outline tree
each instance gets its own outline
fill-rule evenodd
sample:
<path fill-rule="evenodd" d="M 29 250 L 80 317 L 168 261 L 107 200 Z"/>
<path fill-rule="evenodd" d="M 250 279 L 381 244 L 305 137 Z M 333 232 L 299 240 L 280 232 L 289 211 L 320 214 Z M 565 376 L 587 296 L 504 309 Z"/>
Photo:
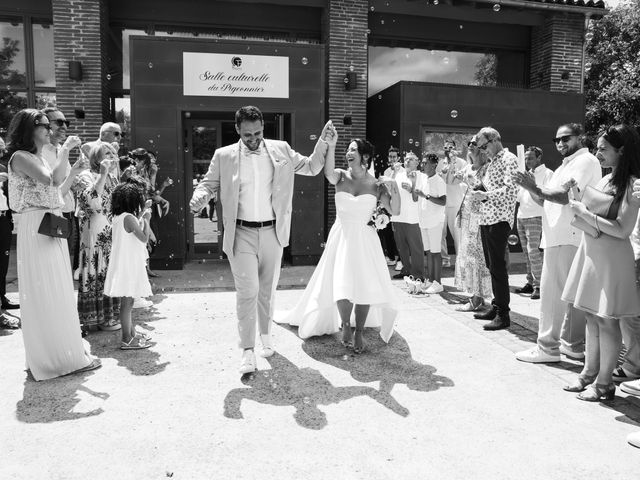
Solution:
<path fill-rule="evenodd" d="M 4 135 L 12 117 L 18 111 L 27 106 L 27 101 L 26 97 L 10 90 L 13 87 L 22 87 L 26 86 L 26 75 L 14 69 L 10 68 L 14 62 L 14 59 L 20 50 L 19 45 L 20 41 L 3 36 L 0 48 L 0 135 Z"/>
<path fill-rule="evenodd" d="M 497 56 L 494 54 L 486 54 L 476 63 L 476 71 L 474 74 L 474 79 L 479 86 L 496 86 L 497 82 Z"/>
<path fill-rule="evenodd" d="M 629 0 L 622 3 L 599 20 L 591 23 L 587 36 L 587 60 L 585 66 L 586 129 L 588 134 L 595 135 L 604 127 L 617 123 L 640 124 L 640 65 L 638 61 L 640 54 L 640 0 Z"/>

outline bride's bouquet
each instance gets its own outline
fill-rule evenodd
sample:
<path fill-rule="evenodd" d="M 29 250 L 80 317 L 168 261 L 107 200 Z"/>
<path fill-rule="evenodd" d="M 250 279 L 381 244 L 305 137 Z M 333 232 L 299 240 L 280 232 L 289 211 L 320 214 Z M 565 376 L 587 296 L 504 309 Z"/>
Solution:
<path fill-rule="evenodd" d="M 381 230 L 385 228 L 389 224 L 390 220 L 390 216 L 386 209 L 379 203 L 376 208 L 373 212 L 371 218 L 367 224 L 367 225 L 371 226 L 376 230 Z"/>

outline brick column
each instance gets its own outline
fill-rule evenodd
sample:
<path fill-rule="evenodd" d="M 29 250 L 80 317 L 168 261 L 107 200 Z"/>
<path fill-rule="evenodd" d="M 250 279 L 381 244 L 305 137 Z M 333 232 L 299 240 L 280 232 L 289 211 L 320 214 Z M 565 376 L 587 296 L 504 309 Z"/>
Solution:
<path fill-rule="evenodd" d="M 581 73 L 583 68 L 584 16 L 577 14 L 566 14 L 549 16 L 542 25 L 532 29 L 530 77 L 530 88 L 537 88 L 556 92 L 581 91 Z"/>
<path fill-rule="evenodd" d="M 366 104 L 368 88 L 368 2 L 360 0 L 328 0 L 327 47 L 328 117 L 334 122 L 339 134 L 339 140 L 336 149 L 336 166 L 342 168 L 347 166 L 343 156 L 351 138 L 366 138 Z M 333 185 L 328 185 L 327 194 L 327 232 L 335 220 L 334 189 Z M 344 75 L 351 70 L 357 74 L 357 87 L 352 90 L 345 90 Z M 343 125 L 344 115 L 350 115 L 352 125 Z"/>
<path fill-rule="evenodd" d="M 108 33 L 108 16 L 106 10 L 106 0 L 52 0 L 56 88 L 56 104 L 73 123 L 71 131 L 81 137 L 83 141 L 94 140 L 98 138 L 100 127 L 107 115 L 109 104 L 107 86 L 104 80 L 106 72 L 106 41 Z M 69 80 L 68 63 L 73 60 L 80 61 L 82 65 L 82 80 Z M 74 109 L 82 109 L 85 113 L 85 119 L 74 119 Z"/>

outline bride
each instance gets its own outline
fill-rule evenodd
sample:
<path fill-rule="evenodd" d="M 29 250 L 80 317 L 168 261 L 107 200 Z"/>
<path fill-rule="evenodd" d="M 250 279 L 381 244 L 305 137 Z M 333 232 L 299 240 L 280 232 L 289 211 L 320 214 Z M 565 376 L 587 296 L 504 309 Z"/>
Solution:
<path fill-rule="evenodd" d="M 380 335 L 386 343 L 391 336 L 397 312 L 395 292 L 376 230 L 369 223 L 379 202 L 389 213 L 397 215 L 400 211 L 400 197 L 396 182 L 382 177 L 379 182 L 367 171 L 368 165 L 373 159 L 373 146 L 367 140 L 355 139 L 349 144 L 346 154 L 348 170 L 335 169 L 335 138 L 330 138 L 324 170 L 325 176 L 336 187 L 335 201 L 337 217 L 330 231 L 323 254 L 298 304 L 281 322 L 299 326 L 298 334 L 301 338 L 336 333 L 342 326 L 342 344 L 356 353 L 364 352 L 363 335 L 364 327 L 380 327 Z M 334 129 L 328 135 L 337 136 Z M 355 334 L 351 329 L 355 324 Z"/>

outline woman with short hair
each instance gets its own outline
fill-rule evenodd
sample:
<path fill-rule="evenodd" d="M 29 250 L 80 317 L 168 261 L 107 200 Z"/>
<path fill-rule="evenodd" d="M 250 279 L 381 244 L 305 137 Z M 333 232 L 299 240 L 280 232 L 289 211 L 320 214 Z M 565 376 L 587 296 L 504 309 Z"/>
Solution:
<path fill-rule="evenodd" d="M 79 174 L 72 188 L 78 200 L 80 231 L 80 244 L 78 302 L 78 310 L 84 331 L 99 330 L 113 331 L 121 328 L 118 321 L 119 307 L 119 299 L 104 296 L 104 286 L 111 248 L 111 193 L 118 183 L 117 169 L 119 161 L 115 148 L 110 144 L 103 142 L 95 142 L 88 151 L 90 168 Z"/>

